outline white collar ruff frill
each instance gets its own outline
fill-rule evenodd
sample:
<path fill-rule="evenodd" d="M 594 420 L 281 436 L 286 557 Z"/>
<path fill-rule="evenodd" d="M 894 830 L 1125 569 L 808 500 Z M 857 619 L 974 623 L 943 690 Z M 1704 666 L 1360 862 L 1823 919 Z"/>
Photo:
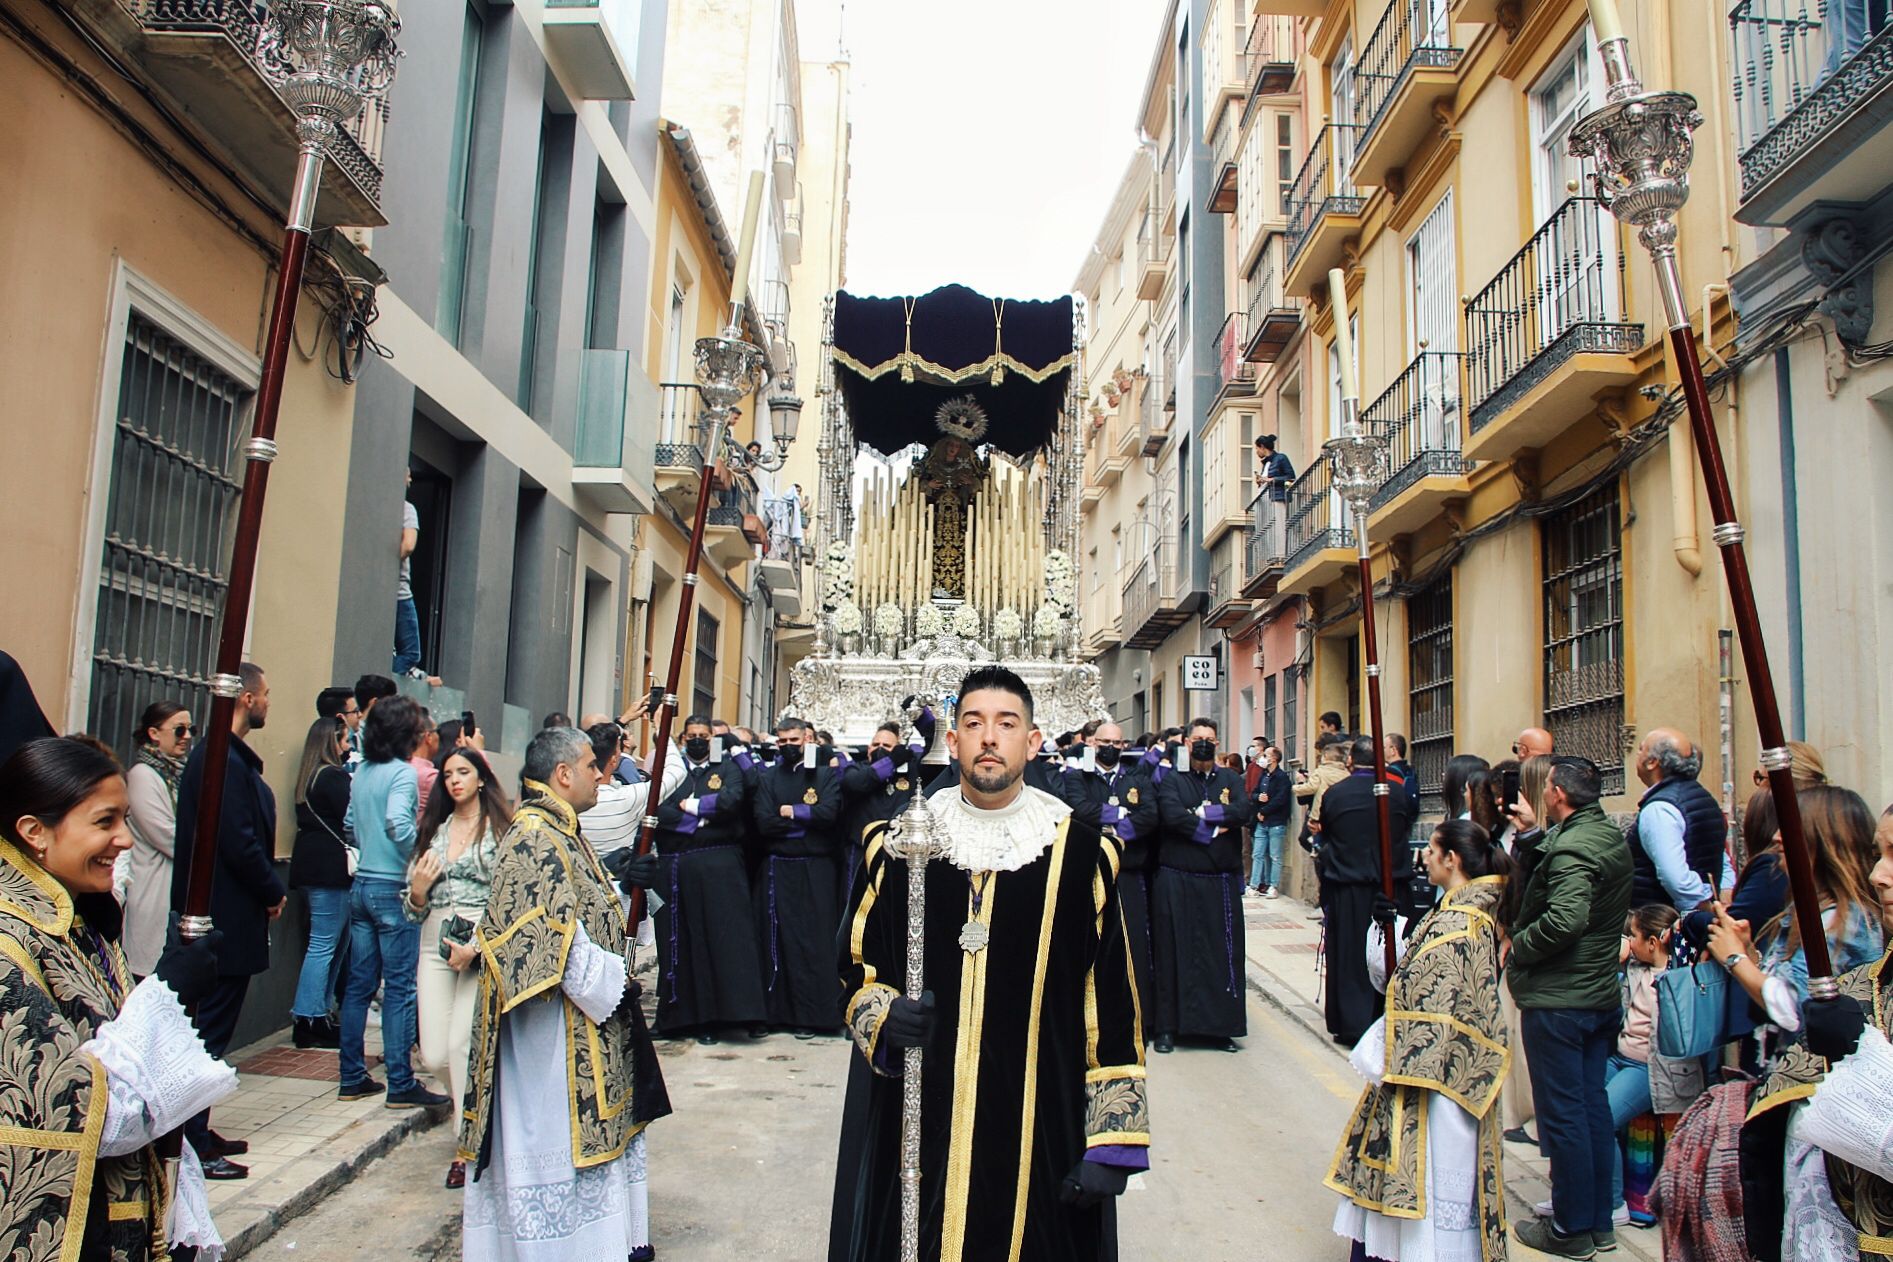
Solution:
<path fill-rule="evenodd" d="M 968 872 L 1013 872 L 1035 862 L 1055 841 L 1060 823 L 1073 812 L 1068 804 L 1050 794 L 1027 785 L 1007 806 L 988 810 L 969 805 L 965 800 L 958 785 L 943 790 L 928 801 L 936 827 L 943 837 L 941 858 Z"/>

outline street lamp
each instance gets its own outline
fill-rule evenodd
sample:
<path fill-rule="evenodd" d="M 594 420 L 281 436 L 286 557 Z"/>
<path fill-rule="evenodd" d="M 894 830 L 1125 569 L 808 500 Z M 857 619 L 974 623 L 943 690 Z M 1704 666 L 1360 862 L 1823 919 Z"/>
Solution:
<path fill-rule="evenodd" d="M 299 150 L 282 243 L 251 436 L 241 449 L 246 460 L 214 671 L 207 683 L 212 697 L 205 738 L 204 774 L 179 934 L 197 939 L 211 931 L 210 905 L 232 718 L 242 687 L 240 672 L 253 589 L 268 470 L 278 452 L 275 438 L 287 360 L 325 154 L 367 102 L 389 89 L 400 53 L 394 41 L 400 25 L 391 6 L 376 0 L 276 0 L 267 7 L 259 52 L 272 64 L 288 71 L 277 88 L 295 116 Z"/>
<path fill-rule="evenodd" d="M 1383 895 L 1393 899 L 1391 815 L 1384 749 L 1384 729 L 1368 530 L 1369 501 L 1384 481 L 1385 438 L 1368 430 L 1360 419 L 1358 379 L 1353 356 L 1343 273 L 1336 267 L 1328 275 L 1336 338 L 1334 350 L 1341 366 L 1341 434 L 1322 445 L 1332 470 L 1331 485 L 1347 503 L 1356 536 L 1371 732 L 1374 749 L 1374 794 L 1379 834 Z M 1390 931 L 1383 935 L 1388 976 L 1395 966 L 1394 934 Z"/>
<path fill-rule="evenodd" d="M 1715 524 L 1711 535 L 1720 550 L 1737 630 L 1753 691 L 1761 753 L 1777 812 L 1797 924 L 1819 925 L 1820 907 L 1791 772 L 1791 762 L 1743 544 L 1745 531 L 1738 521 L 1685 298 L 1676 248 L 1677 214 L 1689 195 L 1688 172 L 1693 156 L 1693 130 L 1704 121 L 1693 96 L 1677 91 L 1646 91 L 1633 72 L 1628 42 L 1611 0 L 1589 0 L 1607 85 L 1605 104 L 1579 121 L 1569 137 L 1569 152 L 1596 165 L 1592 178 L 1599 201 L 1622 222 L 1634 227 L 1655 268 L 1657 286 Z M 1828 999 L 1838 994 L 1825 935 L 1804 934 L 1811 997 Z"/>

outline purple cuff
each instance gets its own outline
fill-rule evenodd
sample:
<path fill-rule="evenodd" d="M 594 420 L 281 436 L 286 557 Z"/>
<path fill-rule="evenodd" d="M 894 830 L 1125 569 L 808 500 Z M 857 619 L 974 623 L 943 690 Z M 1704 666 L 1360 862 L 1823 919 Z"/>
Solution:
<path fill-rule="evenodd" d="M 895 1049 L 885 1040 L 878 1040 L 870 1065 L 884 1076 L 900 1077 L 904 1069 L 903 1049 Z"/>
<path fill-rule="evenodd" d="M 1107 826 L 1115 826 L 1123 817 L 1124 813 L 1121 807 L 1106 803 L 1101 809 L 1101 822 Z"/>
<path fill-rule="evenodd" d="M 1220 825 L 1226 821 L 1226 808 L 1219 803 L 1210 803 L 1205 805 L 1203 820 L 1206 822 Z"/>
<path fill-rule="evenodd" d="M 701 818 L 686 813 L 681 813 L 677 827 L 678 832 L 685 835 L 694 834 L 702 824 Z"/>
<path fill-rule="evenodd" d="M 715 791 L 699 798 L 697 815 L 699 819 L 706 818 L 714 814 L 719 794 Z"/>
<path fill-rule="evenodd" d="M 1088 1149 L 1084 1157 L 1086 1161 L 1132 1171 L 1144 1171 L 1150 1168 L 1147 1148 L 1142 1146 L 1100 1145 Z"/>
<path fill-rule="evenodd" d="M 793 804 L 792 809 L 792 818 L 798 821 L 807 822 L 812 818 L 812 808 L 805 804 Z"/>
<path fill-rule="evenodd" d="M 870 768 L 878 779 L 884 783 L 890 780 L 896 771 L 892 756 L 884 755 L 872 761 Z"/>
<path fill-rule="evenodd" d="M 732 755 L 732 759 L 740 769 L 747 772 L 757 766 L 757 759 L 745 748 L 738 748 Z"/>
<path fill-rule="evenodd" d="M 1200 821 L 1194 831 L 1193 840 L 1199 844 L 1207 845 L 1214 841 L 1219 830 L 1206 820 Z"/>

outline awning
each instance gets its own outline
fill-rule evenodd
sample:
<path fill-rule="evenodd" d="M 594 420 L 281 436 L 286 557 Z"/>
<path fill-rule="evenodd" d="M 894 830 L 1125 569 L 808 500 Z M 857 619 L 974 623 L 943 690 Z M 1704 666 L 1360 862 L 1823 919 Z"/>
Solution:
<path fill-rule="evenodd" d="M 991 298 L 959 285 L 947 285 L 918 297 L 870 298 L 837 292 L 832 352 L 839 386 L 857 439 L 889 455 L 915 444 L 929 445 L 940 436 L 933 417 L 943 403 L 970 395 L 990 420 L 983 441 L 1015 456 L 1027 456 L 1045 445 L 1056 429 L 1074 361 L 1072 299 L 1041 301 Z"/>

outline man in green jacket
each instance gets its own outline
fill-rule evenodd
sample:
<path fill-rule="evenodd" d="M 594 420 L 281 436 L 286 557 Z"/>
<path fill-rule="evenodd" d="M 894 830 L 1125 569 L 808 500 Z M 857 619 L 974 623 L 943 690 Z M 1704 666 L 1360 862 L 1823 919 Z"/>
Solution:
<path fill-rule="evenodd" d="M 1521 1012 L 1521 1029 L 1537 1115 L 1540 1146 L 1551 1166 L 1553 1218 L 1522 1221 L 1515 1231 L 1521 1243 L 1559 1257 L 1589 1259 L 1599 1247 L 1614 1248 L 1611 1163 L 1618 1159 L 1605 1083 L 1606 1064 L 1621 1026 L 1619 975 L 1620 943 L 1631 901 L 1633 865 L 1625 839 L 1600 809 L 1601 773 L 1587 758 L 1556 756 L 1544 800 L 1551 829 L 1539 841 L 1537 861 L 1512 926 L 1508 973 L 1512 994 Z"/>

